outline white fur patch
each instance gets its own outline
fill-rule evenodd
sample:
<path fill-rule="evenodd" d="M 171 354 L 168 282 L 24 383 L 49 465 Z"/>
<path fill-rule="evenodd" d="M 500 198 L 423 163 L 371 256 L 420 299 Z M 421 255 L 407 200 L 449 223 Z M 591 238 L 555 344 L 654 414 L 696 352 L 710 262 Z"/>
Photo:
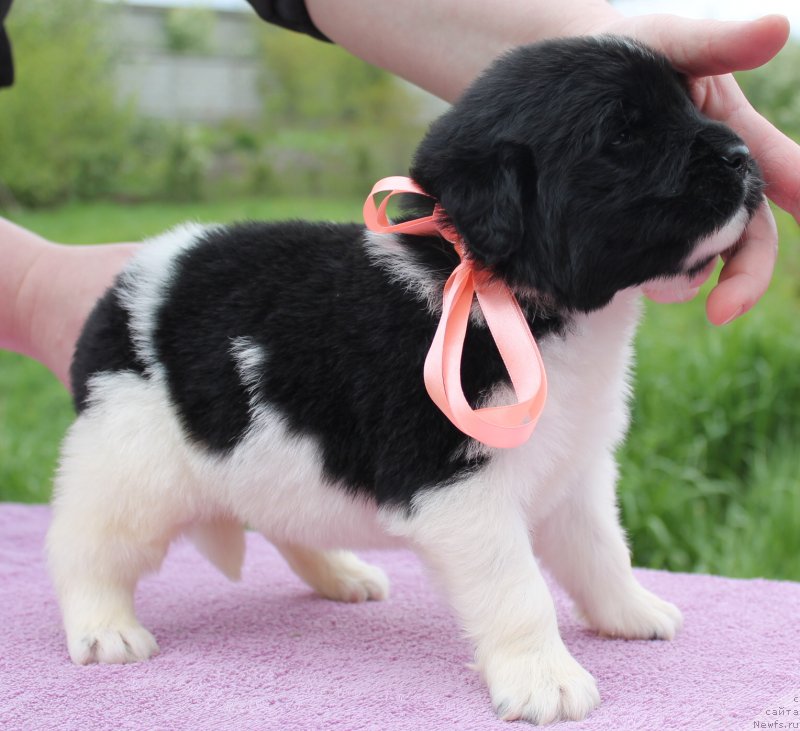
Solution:
<path fill-rule="evenodd" d="M 181 253 L 197 243 L 202 234 L 216 227 L 192 222 L 183 224 L 145 242 L 141 249 L 136 253 L 121 275 L 118 293 L 121 305 L 129 312 L 131 336 L 136 353 L 150 376 L 163 376 L 163 368 L 157 360 L 152 335 L 158 310 L 168 289 L 167 285 L 174 272 L 174 261 Z"/>
<path fill-rule="evenodd" d="M 250 397 L 250 410 L 252 415 L 257 407 L 256 394 L 261 382 L 263 370 L 267 360 L 266 350 L 251 337 L 241 336 L 231 340 L 230 350 L 242 384 L 246 389 Z"/>
<path fill-rule="evenodd" d="M 370 260 L 386 272 L 392 282 L 399 284 L 415 297 L 425 302 L 429 312 L 440 313 L 442 308 L 442 287 L 424 268 L 414 261 L 413 255 L 402 246 L 395 234 L 382 234 L 366 230 L 364 240 L 364 249 Z"/>
<path fill-rule="evenodd" d="M 736 244 L 743 234 L 749 220 L 749 215 L 747 210 L 743 205 L 728 222 L 718 230 L 699 242 L 687 259 L 685 269 L 689 270 L 710 257 L 721 254 Z"/>
<path fill-rule="evenodd" d="M 413 255 L 402 246 L 395 235 L 365 231 L 364 249 L 371 261 L 385 271 L 391 281 L 402 286 L 416 298 L 424 302 L 428 310 L 437 317 L 441 315 L 443 304 L 443 283 L 431 277 L 429 273 L 413 259 Z M 470 320 L 473 325 L 485 328 L 486 322 L 477 300 L 473 299 L 470 312 Z"/>

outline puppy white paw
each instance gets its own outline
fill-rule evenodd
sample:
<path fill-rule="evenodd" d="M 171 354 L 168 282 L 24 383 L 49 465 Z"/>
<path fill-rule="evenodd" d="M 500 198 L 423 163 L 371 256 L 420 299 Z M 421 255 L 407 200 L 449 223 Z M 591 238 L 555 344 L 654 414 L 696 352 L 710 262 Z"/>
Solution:
<path fill-rule="evenodd" d="M 152 634 L 138 623 L 119 627 L 100 627 L 89 629 L 68 631 L 68 651 L 73 662 L 80 665 L 95 663 L 127 663 L 145 660 L 158 653 L 159 647 Z"/>
<path fill-rule="evenodd" d="M 605 607 L 600 611 L 593 607 L 591 612 L 585 612 L 584 619 L 591 628 L 606 636 L 627 639 L 651 639 L 671 640 L 682 626 L 683 620 L 680 610 L 674 605 L 661 599 L 637 584 L 635 589 L 626 595 L 617 597 L 617 601 L 612 605 Z"/>
<path fill-rule="evenodd" d="M 315 587 L 322 596 L 332 600 L 351 603 L 355 603 L 371 600 L 379 601 L 389 597 L 389 581 L 386 575 L 380 568 L 366 563 L 351 554 L 345 556 L 331 564 L 331 570 L 323 576 Z"/>
<path fill-rule="evenodd" d="M 562 643 L 558 641 L 539 651 L 519 654 L 508 652 L 495 652 L 484 667 L 484 673 L 498 717 L 506 721 L 524 720 L 534 724 L 547 724 L 562 720 L 583 720 L 600 702 L 600 696 L 594 679 L 569 653 Z"/>

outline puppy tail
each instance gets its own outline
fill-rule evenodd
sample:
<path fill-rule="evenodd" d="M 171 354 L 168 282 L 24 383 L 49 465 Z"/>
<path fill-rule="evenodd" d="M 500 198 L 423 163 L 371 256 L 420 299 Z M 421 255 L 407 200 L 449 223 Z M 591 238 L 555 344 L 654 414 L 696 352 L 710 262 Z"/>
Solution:
<path fill-rule="evenodd" d="M 210 522 L 193 524 L 185 533 L 199 551 L 203 555 L 231 581 L 236 581 L 240 580 L 245 551 L 245 533 L 242 524 L 232 519 L 223 518 Z"/>

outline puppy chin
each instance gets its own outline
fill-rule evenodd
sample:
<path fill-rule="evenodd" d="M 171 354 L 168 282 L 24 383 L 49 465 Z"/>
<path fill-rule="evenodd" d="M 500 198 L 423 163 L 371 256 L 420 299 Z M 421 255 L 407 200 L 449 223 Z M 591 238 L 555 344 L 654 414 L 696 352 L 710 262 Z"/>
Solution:
<path fill-rule="evenodd" d="M 662 278 L 651 280 L 642 285 L 642 292 L 651 300 L 658 303 L 677 303 L 689 301 L 697 295 L 701 286 L 706 282 L 713 272 L 717 263 L 717 258 L 715 255 L 699 273 L 693 275 L 685 274 L 667 278 Z"/>
<path fill-rule="evenodd" d="M 677 303 L 689 301 L 696 296 L 700 288 L 708 279 L 716 267 L 718 256 L 735 249 L 740 242 L 750 218 L 750 214 L 743 205 L 726 225 L 699 242 L 684 264 L 682 273 L 669 277 L 661 277 L 645 282 L 642 286 L 642 292 L 651 300 L 660 303 Z"/>

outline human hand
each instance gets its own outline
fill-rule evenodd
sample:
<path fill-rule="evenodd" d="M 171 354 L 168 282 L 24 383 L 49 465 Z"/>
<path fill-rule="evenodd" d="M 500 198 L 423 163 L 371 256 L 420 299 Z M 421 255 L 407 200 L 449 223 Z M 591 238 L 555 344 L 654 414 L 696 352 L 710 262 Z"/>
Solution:
<path fill-rule="evenodd" d="M 743 138 L 761 167 L 767 186 L 766 191 L 769 198 L 800 221 L 800 147 L 774 127 L 750 105 L 730 72 L 759 67 L 774 57 L 788 40 L 789 21 L 781 16 L 769 16 L 750 22 L 725 22 L 710 20 L 692 20 L 675 16 L 650 15 L 617 19 L 587 31 L 594 33 L 605 32 L 631 36 L 666 54 L 677 68 L 689 75 L 693 99 L 703 113 L 730 126 Z M 715 325 L 726 324 L 749 310 L 760 298 L 768 287 L 776 261 L 778 240 L 774 218 L 766 202 L 754 217 L 745 233 L 741 246 L 726 260 L 718 282 L 709 295 L 706 305 L 708 319 Z"/>

